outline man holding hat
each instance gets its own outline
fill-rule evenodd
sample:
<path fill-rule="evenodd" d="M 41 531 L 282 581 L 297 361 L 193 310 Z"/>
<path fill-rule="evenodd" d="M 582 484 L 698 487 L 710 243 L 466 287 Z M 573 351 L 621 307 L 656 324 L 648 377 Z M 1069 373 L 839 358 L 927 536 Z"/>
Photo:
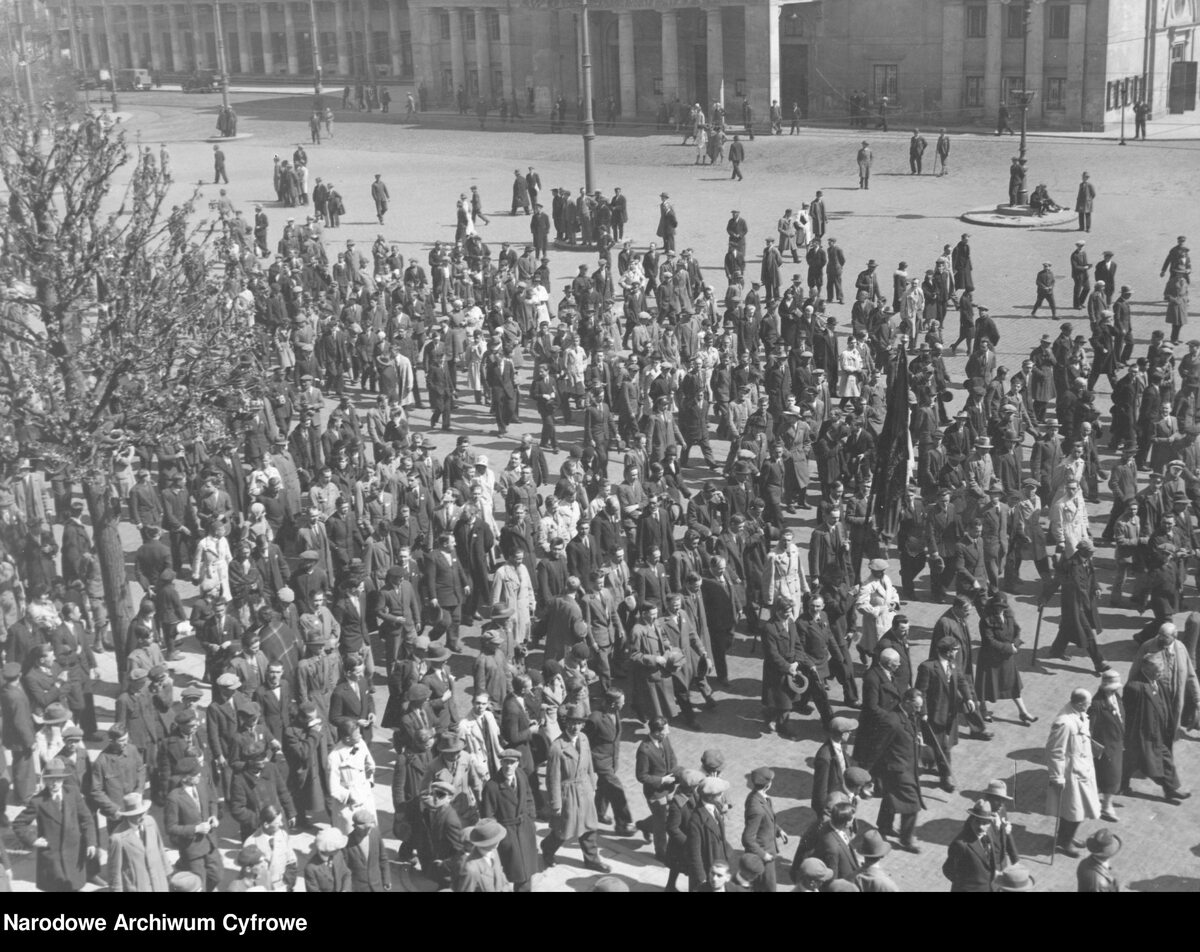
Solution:
<path fill-rule="evenodd" d="M 948 854 L 941 871 L 951 883 L 951 892 L 992 892 L 997 868 L 997 860 L 990 831 L 994 825 L 995 815 L 986 799 L 978 799 L 972 805 L 961 831 L 948 847 Z"/>
<path fill-rule="evenodd" d="M 298 705 L 292 723 L 284 729 L 282 741 L 288 767 L 288 783 L 297 811 L 297 828 L 311 828 L 314 815 L 325 812 L 332 818 L 334 807 L 330 794 L 330 780 L 329 763 L 330 745 L 329 732 L 315 703 L 308 700 Z"/>
<path fill-rule="evenodd" d="M 108 850 L 109 856 L 107 872 L 108 880 L 114 892 L 168 892 L 167 862 L 158 823 L 146 813 L 152 804 L 139 793 L 125 795 L 119 815 L 123 819 L 110 837 Z"/>
<path fill-rule="evenodd" d="M 87 882 L 87 863 L 97 855 L 95 826 L 80 791 L 74 786 L 66 787 L 67 770 L 60 760 L 52 758 L 42 771 L 42 790 L 32 798 L 13 823 L 13 832 L 25 849 L 37 849 L 35 885 L 42 892 L 78 892 Z"/>
<path fill-rule="evenodd" d="M 581 705 L 565 705 L 560 714 L 565 726 L 564 733 L 551 744 L 546 768 L 547 804 L 552 815 L 550 834 L 543 840 L 541 851 L 546 867 L 556 865 L 555 855 L 562 844 L 578 838 L 585 860 L 585 868 L 605 873 L 611 872 L 611 867 L 602 861 L 597 846 L 596 780 L 590 745 L 582 730 L 587 714 Z"/>

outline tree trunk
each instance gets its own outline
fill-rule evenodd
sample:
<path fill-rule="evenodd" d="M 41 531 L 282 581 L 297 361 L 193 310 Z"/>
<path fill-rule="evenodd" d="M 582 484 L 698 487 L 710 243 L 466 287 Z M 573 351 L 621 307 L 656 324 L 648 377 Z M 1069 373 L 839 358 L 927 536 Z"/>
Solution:
<path fill-rule="evenodd" d="M 88 505 L 93 528 L 93 544 L 100 568 L 110 621 L 113 645 L 116 650 L 118 684 L 123 683 L 127 653 L 127 634 L 134 615 L 129 596 L 125 562 L 125 555 L 119 534 L 120 504 L 114 505 L 107 485 L 101 479 L 84 479 L 83 489 Z"/>

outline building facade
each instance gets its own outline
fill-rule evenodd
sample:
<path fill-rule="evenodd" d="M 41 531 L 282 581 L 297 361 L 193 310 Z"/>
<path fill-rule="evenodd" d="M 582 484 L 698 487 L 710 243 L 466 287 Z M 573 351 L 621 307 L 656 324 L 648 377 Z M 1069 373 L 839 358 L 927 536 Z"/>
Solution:
<path fill-rule="evenodd" d="M 588 5 L 594 97 L 601 115 L 610 98 L 624 120 L 652 115 L 670 101 L 737 104 L 746 95 L 761 120 L 772 100 L 813 120 L 845 117 L 852 93 L 862 93 L 873 109 L 886 95 L 890 114 L 899 121 L 961 126 L 993 124 L 1002 103 L 1010 107 L 1015 122 L 1020 90 L 1031 91 L 1030 125 L 1098 131 L 1119 119 L 1122 97 L 1147 100 L 1157 115 L 1196 109 L 1196 38 L 1200 0 L 807 0 L 790 3 L 762 0 L 735 6 L 707 0 L 595 0 Z M 503 5 L 442 0 L 294 0 L 214 4 L 119 3 L 114 0 L 50 0 L 44 11 L 52 32 L 82 67 L 139 66 L 174 75 L 218 66 L 217 33 L 224 34 L 227 68 L 234 78 L 306 78 L 319 59 L 328 82 L 354 78 L 420 87 L 426 105 L 453 105 L 460 89 L 471 102 L 478 97 L 516 99 L 522 111 L 544 112 L 561 96 L 574 105 L 582 87 L 580 47 L 582 0 L 507 0 Z"/>

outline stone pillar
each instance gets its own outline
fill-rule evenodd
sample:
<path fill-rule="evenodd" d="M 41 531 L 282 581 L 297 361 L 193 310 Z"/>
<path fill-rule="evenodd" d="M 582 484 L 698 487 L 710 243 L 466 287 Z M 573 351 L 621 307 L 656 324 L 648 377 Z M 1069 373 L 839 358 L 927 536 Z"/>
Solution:
<path fill-rule="evenodd" d="M 164 68 L 164 60 L 161 30 L 158 27 L 156 12 L 157 8 L 151 5 L 144 8 L 146 12 L 148 30 L 150 37 L 151 68 L 157 72 L 161 72 Z"/>
<path fill-rule="evenodd" d="M 290 2 L 283 2 L 284 18 L 284 30 L 286 57 L 286 66 L 288 75 L 297 75 L 299 71 L 298 56 L 296 45 L 296 36 L 294 12 L 294 4 Z"/>
<path fill-rule="evenodd" d="M 175 72 L 185 72 L 187 67 L 184 61 L 184 52 L 176 4 L 170 3 L 166 6 L 167 12 L 172 58 L 172 67 Z"/>
<path fill-rule="evenodd" d="M 507 8 L 499 10 L 500 52 L 500 65 L 502 80 L 502 86 L 501 95 L 507 98 L 516 96 L 515 80 L 513 74 L 512 52 L 511 45 L 511 20 L 509 10 Z M 522 103 L 522 109 L 526 109 L 526 103 Z"/>
<path fill-rule="evenodd" d="M 392 76 L 397 78 L 401 76 L 403 68 L 403 63 L 401 53 L 401 24 L 397 0 L 388 0 L 389 28 L 389 48 L 391 52 L 391 70 Z"/>
<path fill-rule="evenodd" d="M 481 98 L 490 99 L 493 93 L 491 86 L 491 74 L 490 51 L 487 17 L 487 12 L 485 8 L 476 8 L 473 12 L 475 20 L 475 40 L 477 71 L 479 82 L 479 94 Z"/>
<path fill-rule="evenodd" d="M 460 9 L 454 7 L 449 8 L 452 79 L 452 99 L 457 106 L 457 96 L 459 88 L 466 89 L 466 58 Z"/>
<path fill-rule="evenodd" d="M 237 33 L 238 73 L 243 74 L 253 73 L 253 61 L 251 49 L 250 35 L 248 31 L 246 7 L 245 3 L 240 3 L 235 6 L 235 21 Z"/>
<path fill-rule="evenodd" d="M 337 40 L 337 73 L 342 76 L 347 76 L 351 74 L 349 49 L 349 39 L 346 24 L 346 0 L 334 0 L 336 42 Z"/>
<path fill-rule="evenodd" d="M 622 9 L 618 14 L 620 112 L 623 119 L 632 120 L 637 116 L 638 108 L 636 82 L 636 71 L 634 21 L 634 14 L 632 10 Z"/>
<path fill-rule="evenodd" d="M 663 96 L 668 105 L 680 94 L 679 71 L 678 26 L 678 15 L 675 10 L 661 12 L 662 38 L 662 80 Z"/>
<path fill-rule="evenodd" d="M 714 101 L 723 101 L 722 83 L 724 78 L 723 34 L 722 7 L 717 7 L 706 10 L 707 57 L 708 102 L 701 104 L 707 116 Z"/>
<path fill-rule="evenodd" d="M 427 101 L 421 105 L 426 109 L 433 105 L 431 101 L 439 96 L 440 80 L 434 73 L 433 39 L 434 33 L 434 13 L 428 8 L 409 4 L 412 35 L 412 43 L 414 62 L 414 86 L 425 85 Z"/>
<path fill-rule="evenodd" d="M 201 29 L 200 12 L 198 5 L 190 3 L 189 7 L 192 27 L 193 47 L 196 68 L 209 68 L 207 61 L 207 46 Z"/>
<path fill-rule="evenodd" d="M 1068 126 L 1078 127 L 1090 117 L 1085 105 L 1086 100 L 1088 67 L 1086 45 L 1087 5 L 1083 2 L 1072 2 L 1070 6 L 1067 48 L 1067 68 L 1064 104 Z M 1103 121 L 1103 99 L 1091 119 Z M 1103 93 L 1103 82 L 1100 89 Z"/>
<path fill-rule="evenodd" d="M 752 6 L 744 6 L 746 54 L 746 72 L 747 94 L 754 112 L 755 122 L 760 129 L 765 128 L 770 103 L 779 99 L 780 91 L 779 26 L 780 4 L 777 0 L 765 0 Z"/>
<path fill-rule="evenodd" d="M 259 7 L 260 17 L 260 27 L 262 35 L 263 65 L 265 74 L 273 75 L 275 71 L 271 25 L 268 5 L 264 3 Z"/>
<path fill-rule="evenodd" d="M 988 0 L 986 18 L 986 37 L 983 98 L 983 103 L 987 119 L 991 121 L 998 112 L 1001 99 L 1002 39 L 1005 31 L 1004 8 L 1000 0 Z"/>
<path fill-rule="evenodd" d="M 962 2 L 949 2 L 942 9 L 942 81 L 941 106 L 944 114 L 955 116 L 965 103 L 965 82 L 963 68 L 963 39 L 965 35 L 965 8 Z"/>
<path fill-rule="evenodd" d="M 102 7 L 104 37 L 106 42 L 107 60 L 107 65 L 110 72 L 119 68 L 119 59 L 114 26 L 114 18 L 106 2 Z"/>
<path fill-rule="evenodd" d="M 370 0 L 361 0 L 362 34 L 361 61 L 362 75 L 368 84 L 373 82 L 374 72 L 372 49 L 371 12 Z"/>

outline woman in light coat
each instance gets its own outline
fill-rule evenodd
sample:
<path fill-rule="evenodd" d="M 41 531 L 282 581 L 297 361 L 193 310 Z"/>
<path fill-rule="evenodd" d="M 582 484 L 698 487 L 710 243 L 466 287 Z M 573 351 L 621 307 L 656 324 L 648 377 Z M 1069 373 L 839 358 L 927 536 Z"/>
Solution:
<path fill-rule="evenodd" d="M 511 609 L 513 619 L 514 639 L 517 644 L 526 644 L 531 636 L 532 615 L 535 609 L 535 597 L 531 578 L 528 568 L 524 563 L 525 551 L 514 547 L 511 561 L 499 566 L 494 576 L 492 590 L 493 613 Z"/>

